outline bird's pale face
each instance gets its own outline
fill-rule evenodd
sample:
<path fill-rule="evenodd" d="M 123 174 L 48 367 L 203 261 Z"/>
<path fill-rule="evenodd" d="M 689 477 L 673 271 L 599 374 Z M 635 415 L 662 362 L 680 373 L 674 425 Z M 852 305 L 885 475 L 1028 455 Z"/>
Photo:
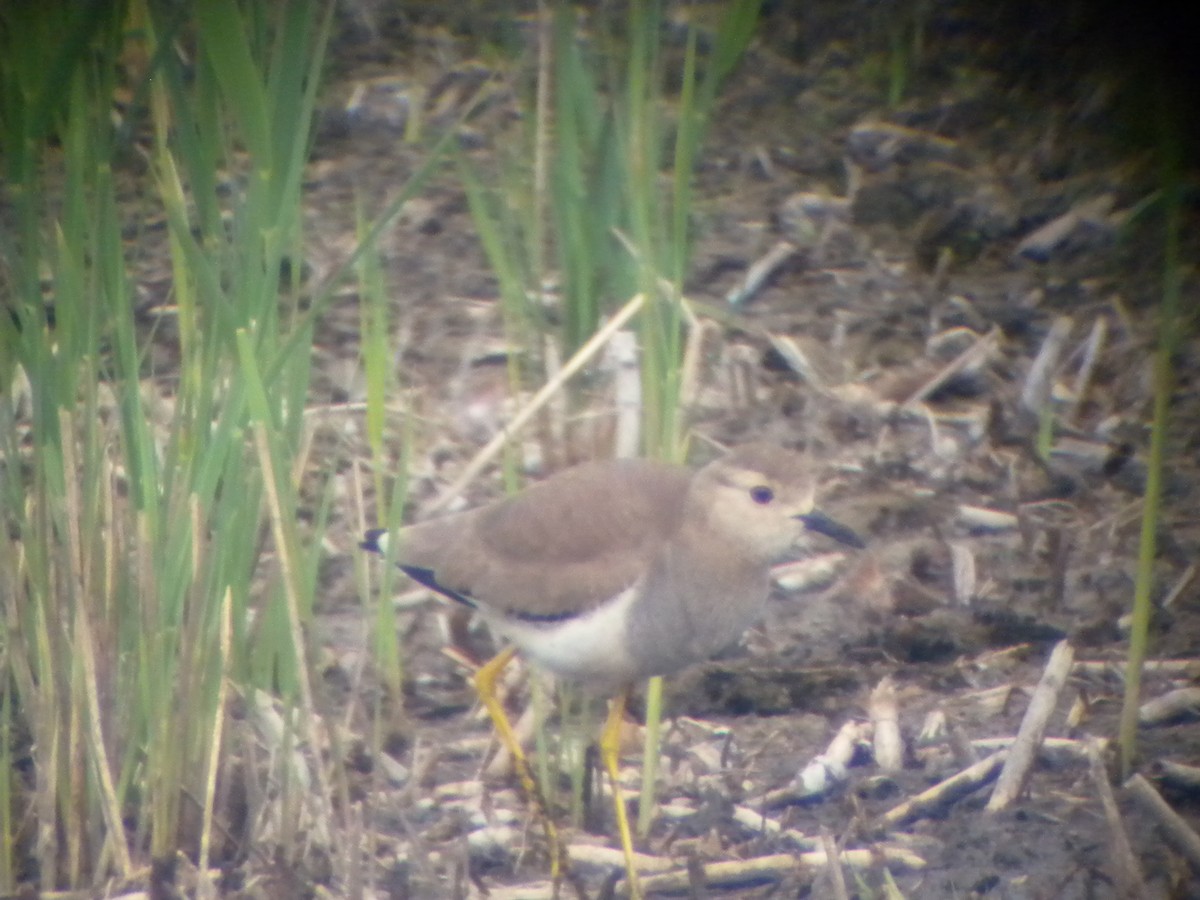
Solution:
<path fill-rule="evenodd" d="M 819 532 L 847 546 L 861 548 L 865 544 L 852 530 L 822 514 L 813 504 L 818 477 L 811 461 L 801 454 L 770 444 L 745 444 L 697 473 L 689 498 L 689 506 L 702 510 L 698 516 L 718 541 L 738 547 L 747 558 L 762 562 L 774 560 L 782 555 L 807 532 Z"/>
<path fill-rule="evenodd" d="M 799 517 L 812 513 L 814 506 L 814 481 L 801 472 L 770 474 L 754 469 L 720 463 L 710 467 L 699 475 L 698 493 L 707 508 L 707 522 L 726 542 L 741 546 L 753 558 L 761 560 L 775 559 L 785 553 L 805 532 L 806 526 Z"/>

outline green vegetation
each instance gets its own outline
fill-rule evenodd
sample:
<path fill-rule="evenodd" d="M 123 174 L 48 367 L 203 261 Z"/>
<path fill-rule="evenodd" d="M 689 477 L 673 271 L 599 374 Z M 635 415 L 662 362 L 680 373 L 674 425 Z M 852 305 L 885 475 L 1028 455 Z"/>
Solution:
<path fill-rule="evenodd" d="M 1183 273 L 1180 251 L 1184 183 L 1181 160 L 1183 143 L 1176 130 L 1180 119 L 1169 110 L 1173 99 L 1167 96 L 1165 86 L 1158 85 L 1159 136 L 1157 147 L 1161 168 L 1164 221 L 1162 297 L 1159 310 L 1158 339 L 1154 357 L 1153 378 L 1154 399 L 1131 627 L 1119 736 L 1121 779 L 1128 778 L 1133 772 L 1136 752 L 1142 669 L 1148 648 L 1148 636 L 1153 604 L 1154 572 L 1161 515 L 1164 465 L 1172 396 L 1175 388 L 1174 358 L 1185 330 L 1181 304 Z"/>
<path fill-rule="evenodd" d="M 7 206 L 15 224 L 1 244 L 4 291 L 0 330 L 0 492 L 6 541 L 0 542 L 0 597 L 7 623 L 0 700 L 8 753 L 32 753 L 30 768 L 5 766 L 0 891 L 10 893 L 36 867 L 43 890 L 131 881 L 149 861 L 163 878 L 182 848 L 205 869 L 233 836 L 215 827 L 216 789 L 248 778 L 243 760 L 272 713 L 270 696 L 282 700 L 283 745 L 306 746 L 307 760 L 281 753 L 275 766 L 283 801 L 297 814 L 279 819 L 282 846 L 301 830 L 329 830 L 333 790 L 311 756 L 317 735 L 304 631 L 311 609 L 326 502 L 318 501 L 311 533 L 301 533 L 296 515 L 313 318 L 300 310 L 301 185 L 329 21 L 315 2 L 250 9 L 215 0 L 181 20 L 176 9 L 143 4 L 7 4 L 0 16 L 0 125 Z M 135 268 L 166 264 L 156 296 L 134 295 Z M 157 261 L 135 255 L 164 219 L 166 242 Z M 138 201 L 142 218 L 130 234 L 130 181 L 156 188 Z M 227 715 L 235 693 L 251 712 L 237 728 Z M 165 368 L 151 352 L 151 340 L 178 353 Z M 134 117 L 148 108 L 148 140 Z M 153 307 L 154 329 L 134 315 Z M 126 117 L 117 118 L 116 99 L 127 98 Z"/>
<path fill-rule="evenodd" d="M 274 827 L 251 837 L 295 853 L 309 841 L 346 865 L 353 854 L 336 849 L 347 812 L 345 777 L 313 754 L 330 743 L 316 713 L 308 632 L 330 493 L 307 472 L 313 425 L 305 417 L 314 324 L 342 280 L 355 273 L 362 298 L 368 441 L 376 461 L 374 493 L 387 498 L 384 398 L 389 389 L 388 304 L 373 242 L 438 162 L 452 135 L 431 149 L 426 164 L 374 223 L 361 222 L 357 250 L 321 286 L 303 286 L 301 190 L 331 13 L 324 4 L 253 5 L 219 0 L 186 10 L 135 0 L 128 5 L 12 6 L 0 14 L 0 116 L 6 213 L 12 220 L 0 238 L 4 308 L 0 320 L 0 515 L 11 540 L 0 544 L 0 600 L 7 616 L 0 721 L 6 765 L 0 814 L 0 890 L 12 891 L 36 869 L 45 890 L 134 881 L 148 861 L 168 881 L 181 848 L 205 869 L 247 837 L 217 826 L 220 792 L 263 773 L 246 764 L 264 741 L 272 746 Z M 511 333 L 534 355 L 550 323 L 540 299 L 553 269 L 563 298 L 554 331 L 566 356 L 585 345 L 606 315 L 640 291 L 645 449 L 672 458 L 683 452 L 678 373 L 684 340 L 681 288 L 688 261 L 692 170 L 718 88 L 751 37 L 758 3 L 736 3 L 705 54 L 692 28 L 671 72 L 661 5 L 633 4 L 628 19 L 596 22 L 591 40 L 565 4 L 547 22 L 534 128 L 534 170 L 512 166 L 499 193 L 463 158 L 459 168 L 508 307 Z M 389 604 L 381 604 L 375 630 L 379 674 L 398 695 L 401 674 Z M 402 477 L 381 515 L 398 522 L 404 494 Z M 134 293 L 154 264 L 161 268 L 153 297 Z M 301 480 L 317 509 L 301 528 Z M 229 719 L 235 698 L 248 715 Z M 32 752 L 29 770 L 11 763 Z"/>

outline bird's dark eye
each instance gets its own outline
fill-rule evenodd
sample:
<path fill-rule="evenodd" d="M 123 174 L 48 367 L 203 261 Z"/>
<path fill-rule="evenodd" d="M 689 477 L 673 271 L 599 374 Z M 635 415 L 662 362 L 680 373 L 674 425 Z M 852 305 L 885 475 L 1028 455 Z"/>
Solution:
<path fill-rule="evenodd" d="M 763 486 L 757 486 L 750 489 L 750 497 L 756 504 L 765 505 L 771 503 L 774 498 L 774 493 L 769 487 Z"/>

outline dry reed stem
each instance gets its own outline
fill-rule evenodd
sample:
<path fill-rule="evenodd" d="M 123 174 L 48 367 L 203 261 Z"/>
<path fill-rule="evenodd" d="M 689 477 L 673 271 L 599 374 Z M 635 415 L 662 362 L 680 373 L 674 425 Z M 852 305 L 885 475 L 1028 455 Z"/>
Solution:
<path fill-rule="evenodd" d="M 1068 641 L 1062 641 L 1053 650 L 1021 723 L 1016 740 L 1011 749 L 986 808 L 990 813 L 1006 809 L 1019 795 L 1026 783 L 1047 727 L 1049 718 L 1054 711 L 1071 669 L 1074 652 Z"/>
<path fill-rule="evenodd" d="M 443 509 L 467 487 L 504 447 L 562 387 L 566 381 L 579 371 L 643 306 L 645 298 L 640 292 L 632 298 L 567 361 L 554 379 L 548 381 L 476 455 L 466 466 L 455 481 L 430 504 L 428 512 L 432 514 Z"/>
<path fill-rule="evenodd" d="M 872 691 L 868 704 L 868 714 L 873 726 L 874 759 L 877 765 L 883 772 L 896 772 L 902 770 L 904 759 L 904 746 L 900 731 L 896 684 L 890 676 L 884 676 Z"/>
<path fill-rule="evenodd" d="M 1025 380 L 1020 399 L 1021 408 L 1038 417 L 1051 399 L 1052 386 L 1066 342 L 1073 326 L 1073 320 L 1067 316 L 1059 316 L 1054 322 L 1046 336 Z"/>
<path fill-rule="evenodd" d="M 1093 739 L 1087 743 L 1090 777 L 1100 800 L 1109 832 L 1109 844 L 1118 887 L 1122 895 L 1133 900 L 1147 896 L 1142 870 L 1129 842 L 1103 761 L 1100 743 Z"/>
<path fill-rule="evenodd" d="M 840 853 L 832 836 L 826 828 L 821 829 L 821 840 L 822 848 L 827 860 L 826 870 L 834 900 L 849 900 L 849 896 L 844 873 L 840 864 Z"/>
<path fill-rule="evenodd" d="M 225 713 L 229 689 L 229 667 L 231 656 L 232 626 L 232 590 L 227 587 L 222 600 L 219 639 L 219 646 L 221 654 L 221 675 L 213 718 L 203 799 L 200 850 L 197 868 L 198 874 L 197 894 L 200 899 L 214 898 L 218 895 L 209 870 L 217 775 L 220 763 L 223 732 L 226 719 Z"/>
<path fill-rule="evenodd" d="M 1200 793 L 1200 767 L 1178 763 L 1166 760 L 1159 760 L 1150 765 L 1149 772 L 1159 782 L 1189 793 Z"/>
<path fill-rule="evenodd" d="M 255 444 L 262 473 L 276 550 L 283 575 L 284 593 L 291 640 L 296 657 L 296 673 L 305 735 L 312 757 L 312 766 L 318 785 L 316 829 L 318 840 L 328 846 L 334 832 L 331 788 L 321 755 L 322 742 L 310 675 L 311 669 L 300 609 L 298 571 L 292 556 L 292 549 L 284 524 L 283 510 L 276 488 L 276 476 L 266 428 L 260 421 L 254 425 Z"/>
<path fill-rule="evenodd" d="M 831 859 L 823 850 L 794 854 L 775 854 L 750 859 L 706 864 L 702 866 L 706 886 L 717 888 L 732 888 L 743 882 L 771 878 L 781 879 L 791 873 L 805 873 L 806 869 L 826 869 Z M 860 870 L 866 870 L 882 865 L 912 871 L 922 870 L 927 864 L 921 857 L 903 848 L 881 846 L 868 849 L 843 850 L 836 858 L 841 865 Z M 686 869 L 659 875 L 653 875 L 643 879 L 643 889 L 648 895 L 655 891 L 667 892 L 685 890 L 689 885 L 689 874 Z M 624 881 L 618 884 L 618 894 L 622 891 Z"/>
<path fill-rule="evenodd" d="M 964 370 L 984 360 L 994 351 L 999 339 L 999 329 L 995 328 L 981 336 L 969 347 L 925 382 L 901 403 L 901 409 L 909 408 L 918 404 L 943 385 Z"/>
<path fill-rule="evenodd" d="M 1172 809 L 1150 783 L 1141 774 L 1135 774 L 1124 785 L 1125 791 L 1137 801 L 1140 806 L 1158 822 L 1168 843 L 1184 856 L 1195 874 L 1200 878 L 1200 836 Z"/>
<path fill-rule="evenodd" d="M 880 827 L 889 828 L 920 818 L 949 804 L 977 790 L 994 778 L 1010 751 L 1006 749 L 996 752 L 914 797 L 910 798 L 882 815 L 876 822 Z"/>

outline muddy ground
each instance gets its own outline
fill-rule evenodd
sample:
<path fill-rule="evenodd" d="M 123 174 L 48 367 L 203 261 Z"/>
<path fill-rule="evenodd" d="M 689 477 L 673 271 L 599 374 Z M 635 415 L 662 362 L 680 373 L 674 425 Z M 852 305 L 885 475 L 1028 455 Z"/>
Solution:
<path fill-rule="evenodd" d="M 820 848 L 822 832 L 843 848 L 873 851 L 866 867 L 846 872 L 848 896 L 883 897 L 889 877 L 907 898 L 1109 898 L 1129 895 L 1086 739 L 1115 737 L 1145 480 L 1157 303 L 1162 283 L 1164 233 L 1153 150 L 1128 102 L 1140 83 L 1129 60 L 1083 47 L 1091 23 L 1043 11 L 938 2 L 922 13 L 924 54 L 911 65 L 902 99 L 888 105 L 887 16 L 865 3 L 770 7 L 760 37 L 728 83 L 698 170 L 694 260 L 686 291 L 711 322 L 689 425 L 699 461 L 717 444 L 761 436 L 812 450 L 828 467 L 822 506 L 870 539 L 865 553 L 827 549 L 774 592 L 766 619 L 731 656 L 694 668 L 669 684 L 660 814 L 640 848 L 693 874 L 681 897 L 836 897 L 828 871 L 795 862 L 705 881 L 702 865 L 764 860 Z M 548 871 L 539 829 L 505 777 L 479 779 L 491 729 L 476 712 L 467 666 L 445 653 L 447 627 L 434 604 L 405 593 L 401 634 L 408 682 L 402 699 L 387 697 L 393 777 L 380 780 L 381 760 L 367 760 L 360 796 L 375 850 L 367 868 L 382 896 L 540 896 Z M 430 135 L 454 119 L 459 100 L 490 78 L 496 93 L 460 139 L 483 168 L 519 129 L 515 71 L 532 65 L 532 43 L 502 64 L 483 52 L 499 26 L 485 17 L 390 12 L 383 8 L 343 12 L 309 190 L 311 259 L 318 280 L 353 248 L 355 203 L 377 212 L 422 160 L 423 147 L 402 141 L 411 103 L 422 105 Z M 461 186 L 444 170 L 409 206 L 380 245 L 393 308 L 397 398 L 392 434 L 411 441 L 411 515 L 429 503 L 514 409 L 496 353 L 506 348 L 495 280 L 480 249 Z M 1194 661 L 1200 644 L 1198 425 L 1198 345 L 1190 332 L 1179 347 L 1151 629 L 1151 658 Z M 1046 734 L 1075 741 L 1041 753 L 1023 794 L 1004 812 L 985 812 L 991 784 L 899 824 L 881 825 L 883 813 L 992 752 L 981 740 L 1014 736 L 1053 647 L 1068 638 L 1076 659 Z M 363 655 L 364 607 L 355 578 L 357 513 L 348 501 L 331 530 L 338 551 L 323 566 L 322 636 L 332 653 L 327 682 L 331 711 L 363 723 L 377 688 L 353 675 Z M 335 469 L 364 461 L 356 296 L 348 288 L 323 325 L 313 406 L 328 405 L 317 447 Z M 841 781 L 821 796 L 771 802 L 847 723 L 868 722 L 868 697 L 885 676 L 893 679 L 904 750 L 901 769 L 883 772 L 864 742 Z M 1200 879 L 1136 802 L 1116 787 L 1117 806 L 1149 897 L 1200 897 Z M 1200 765 L 1200 722 L 1187 711 L 1142 731 L 1141 771 L 1154 775 L 1162 762 Z M 558 814 L 578 861 L 576 889 L 595 897 L 612 888 L 619 867 L 587 863 L 583 843 L 615 847 L 609 805 L 598 800 L 587 829 Z M 563 450 L 538 441 L 536 429 L 523 444 L 532 478 L 566 459 L 606 452 L 600 438 Z M 726 301 L 753 265 L 784 240 L 791 248 L 761 288 L 735 306 Z M 1194 684 L 1198 668 L 1184 665 L 1149 672 L 1145 697 Z M 1200 795 L 1153 778 L 1181 816 L 1200 825 Z M 468 487 L 472 503 L 501 493 L 494 467 Z M 1056 431 L 1038 455 L 1039 409 L 1050 407 Z M 489 636 L 467 625 L 465 653 L 487 654 Z M 1194 208 L 1185 226 L 1183 259 L 1197 258 Z M 626 791 L 636 793 L 641 755 L 632 751 Z M 1185 271 L 1184 304 L 1195 308 L 1195 270 Z M 592 411 L 612 403 L 596 374 Z"/>

